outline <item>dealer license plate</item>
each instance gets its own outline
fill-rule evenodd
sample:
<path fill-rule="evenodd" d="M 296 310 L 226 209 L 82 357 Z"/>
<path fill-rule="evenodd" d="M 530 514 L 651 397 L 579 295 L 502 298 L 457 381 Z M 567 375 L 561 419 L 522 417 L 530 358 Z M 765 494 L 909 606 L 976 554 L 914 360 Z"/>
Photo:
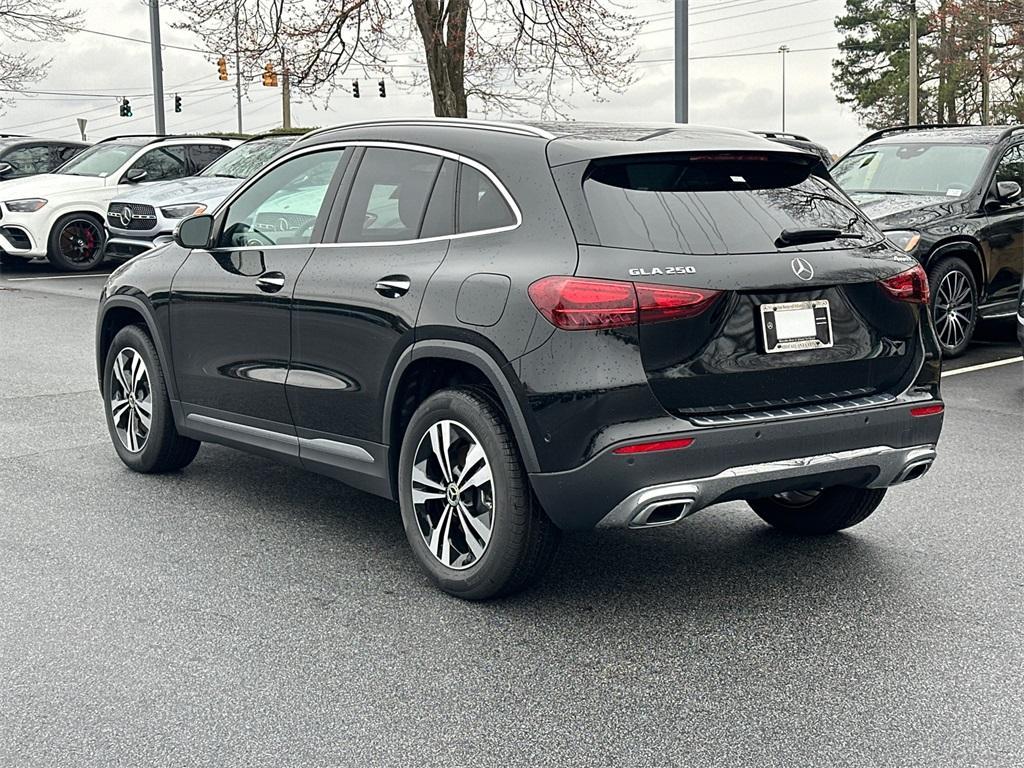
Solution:
<path fill-rule="evenodd" d="M 763 338 L 766 352 L 772 353 L 833 347 L 833 341 L 829 302 L 825 300 L 805 301 L 760 305 Z"/>

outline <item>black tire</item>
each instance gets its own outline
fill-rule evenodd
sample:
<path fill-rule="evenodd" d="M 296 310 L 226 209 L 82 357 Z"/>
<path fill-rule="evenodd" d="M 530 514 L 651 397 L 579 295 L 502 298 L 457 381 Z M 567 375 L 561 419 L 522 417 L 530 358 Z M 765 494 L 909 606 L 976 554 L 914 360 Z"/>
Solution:
<path fill-rule="evenodd" d="M 74 272 L 85 272 L 96 268 L 103 261 L 106 236 L 103 222 L 97 216 L 87 213 L 72 213 L 60 217 L 55 223 L 48 238 L 47 257 L 51 264 L 59 269 Z"/>
<path fill-rule="evenodd" d="M 967 263 L 958 257 L 946 257 L 936 262 L 929 271 L 929 285 L 931 296 L 931 310 L 939 343 L 944 357 L 953 358 L 960 356 L 967 350 L 977 324 L 978 314 L 978 290 L 974 275 Z M 968 292 L 966 298 L 952 306 L 943 299 L 959 297 L 961 290 Z"/>
<path fill-rule="evenodd" d="M 125 465 L 137 472 L 149 474 L 164 473 L 180 470 L 192 462 L 200 448 L 201 442 L 179 435 L 176 429 L 161 364 L 155 346 L 142 326 L 131 325 L 123 328 L 115 335 L 104 364 L 103 386 L 104 408 L 108 428 L 114 448 Z M 149 393 L 151 420 L 144 439 L 134 451 L 125 443 L 127 429 L 118 430 L 127 426 L 126 418 L 119 418 L 116 423 L 112 403 L 123 403 L 124 388 L 114 369 L 119 360 L 133 359 L 132 354 L 137 354 L 144 365 L 145 386 L 140 389 Z M 140 408 L 143 400 L 137 400 Z"/>
<path fill-rule="evenodd" d="M 879 506 L 885 495 L 887 489 L 856 488 L 845 486 L 835 486 L 815 492 L 784 494 L 747 501 L 754 512 L 770 525 L 784 531 L 801 534 L 830 534 L 853 526 L 865 520 Z"/>
<path fill-rule="evenodd" d="M 438 587 L 451 595 L 468 600 L 482 600 L 511 594 L 525 588 L 542 576 L 553 560 L 560 534 L 534 496 L 515 441 L 499 408 L 487 394 L 473 389 L 449 389 L 433 394 L 416 409 L 403 437 L 398 472 L 399 498 L 404 529 L 414 554 L 421 567 Z M 430 520 L 421 516 L 413 502 L 413 470 L 417 452 L 430 429 L 445 421 L 452 421 L 467 429 L 466 435 L 476 440 L 490 469 L 491 487 L 489 517 L 491 521 L 490 537 L 479 556 L 461 569 L 450 567 L 430 550 L 423 527 Z M 431 503 L 439 515 L 450 508 L 445 497 L 419 507 L 426 510 Z M 469 457 L 464 455 L 458 481 L 470 474 Z M 466 523 L 454 522 L 456 536 L 468 537 Z M 452 455 L 458 455 L 459 445 L 453 440 Z M 453 479 L 457 470 L 454 459 L 450 462 Z"/>

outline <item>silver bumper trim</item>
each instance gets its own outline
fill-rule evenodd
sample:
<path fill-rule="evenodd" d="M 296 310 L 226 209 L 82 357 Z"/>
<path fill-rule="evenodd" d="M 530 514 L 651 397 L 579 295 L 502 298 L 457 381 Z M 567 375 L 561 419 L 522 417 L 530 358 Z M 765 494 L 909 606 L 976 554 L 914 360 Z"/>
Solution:
<path fill-rule="evenodd" d="M 921 445 L 905 448 L 877 446 L 729 468 L 713 476 L 642 488 L 626 497 L 598 523 L 598 527 L 618 527 L 639 528 L 667 525 L 715 503 L 737 488 L 758 483 L 799 478 L 820 473 L 857 469 L 876 469 L 877 474 L 867 487 L 882 488 L 918 478 L 929 469 L 937 454 L 934 445 Z M 672 505 L 681 515 L 659 516 L 657 510 Z"/>

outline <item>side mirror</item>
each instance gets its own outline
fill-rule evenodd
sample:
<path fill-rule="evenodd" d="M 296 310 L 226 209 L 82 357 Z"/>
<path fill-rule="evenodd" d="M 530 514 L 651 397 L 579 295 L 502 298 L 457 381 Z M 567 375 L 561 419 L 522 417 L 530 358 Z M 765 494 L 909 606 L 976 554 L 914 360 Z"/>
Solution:
<path fill-rule="evenodd" d="M 14 171 L 14 167 L 9 163 L 5 162 L 0 162 L 0 177 L 5 176 L 13 171 Z"/>
<path fill-rule="evenodd" d="M 148 174 L 144 169 L 136 168 L 128 170 L 125 176 L 125 181 L 129 183 L 139 183 L 145 180 Z"/>
<path fill-rule="evenodd" d="M 203 248 L 209 247 L 214 223 L 213 215 L 203 214 L 184 219 L 178 225 L 174 233 L 174 240 L 181 247 L 190 249 Z"/>
<path fill-rule="evenodd" d="M 996 199 L 999 203 L 1006 204 L 1017 201 L 1021 197 L 1022 191 L 1022 187 L 1017 181 L 1000 181 L 996 183 Z"/>

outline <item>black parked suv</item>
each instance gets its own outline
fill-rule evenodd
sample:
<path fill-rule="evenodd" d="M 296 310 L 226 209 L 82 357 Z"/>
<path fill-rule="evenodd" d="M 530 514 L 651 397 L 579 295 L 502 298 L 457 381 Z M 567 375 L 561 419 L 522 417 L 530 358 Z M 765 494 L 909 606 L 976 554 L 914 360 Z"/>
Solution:
<path fill-rule="evenodd" d="M 309 134 L 228 197 L 214 213 L 181 222 L 175 242 L 138 257 L 112 274 L 100 298 L 97 359 L 112 444 L 125 464 L 139 472 L 165 472 L 189 465 L 203 440 L 230 445 L 340 478 L 361 489 L 399 501 L 407 536 L 418 561 L 440 587 L 460 597 L 478 599 L 514 591 L 535 578 L 552 559 L 559 529 L 665 526 L 717 502 L 742 499 L 773 526 L 800 533 L 829 533 L 859 523 L 879 505 L 889 485 L 918 478 L 931 466 L 942 423 L 939 351 L 927 313 L 928 284 L 920 265 L 893 245 L 834 185 L 815 156 L 739 131 L 679 126 L 535 125 L 425 119 L 355 124 Z"/>
<path fill-rule="evenodd" d="M 938 338 L 944 354 L 952 358 L 965 352 L 979 319 L 1013 316 L 1024 264 L 1024 126 L 923 126 L 889 128 L 871 135 L 834 165 L 831 172 L 837 182 L 896 243 L 926 266 L 931 286 L 932 307 Z"/>

